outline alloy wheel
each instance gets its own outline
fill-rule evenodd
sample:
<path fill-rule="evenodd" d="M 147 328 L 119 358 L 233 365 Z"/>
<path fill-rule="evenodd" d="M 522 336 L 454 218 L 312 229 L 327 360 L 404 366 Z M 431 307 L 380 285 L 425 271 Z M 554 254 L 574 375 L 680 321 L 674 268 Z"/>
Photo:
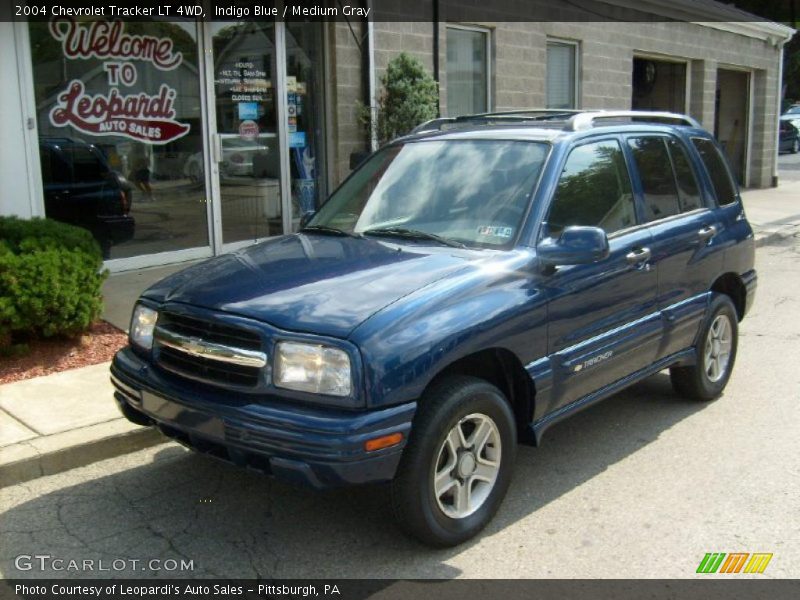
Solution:
<path fill-rule="evenodd" d="M 502 456 L 501 437 L 497 426 L 491 418 L 484 414 L 474 413 L 463 418 L 453 427 L 445 438 L 439 451 L 433 475 L 434 479 L 433 488 L 437 503 L 442 512 L 449 517 L 456 519 L 464 518 L 476 512 L 486 501 L 495 485 L 498 476 Z"/>
<path fill-rule="evenodd" d="M 726 374 L 731 354 L 733 329 L 729 317 L 724 314 L 719 314 L 713 321 L 706 338 L 704 357 L 704 367 L 706 375 L 711 382 L 716 383 Z"/>

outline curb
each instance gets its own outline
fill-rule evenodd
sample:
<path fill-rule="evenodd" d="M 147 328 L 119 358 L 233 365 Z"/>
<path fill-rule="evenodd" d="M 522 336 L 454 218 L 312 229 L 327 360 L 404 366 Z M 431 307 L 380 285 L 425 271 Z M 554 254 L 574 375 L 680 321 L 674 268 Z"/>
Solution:
<path fill-rule="evenodd" d="M 168 441 L 159 431 L 151 427 L 143 427 L 132 424 L 122 417 L 111 421 L 74 430 L 28 440 L 0 448 L 0 488 L 22 483 L 44 476 L 59 473 L 106 459 L 126 454 Z"/>

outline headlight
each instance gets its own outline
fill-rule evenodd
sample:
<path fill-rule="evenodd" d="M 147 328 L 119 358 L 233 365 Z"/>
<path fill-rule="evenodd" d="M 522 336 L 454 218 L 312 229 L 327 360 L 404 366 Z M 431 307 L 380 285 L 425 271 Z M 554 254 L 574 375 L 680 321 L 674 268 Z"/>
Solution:
<path fill-rule="evenodd" d="M 278 387 L 301 391 L 338 396 L 348 396 L 351 391 L 351 372 L 349 356 L 342 350 L 327 346 L 290 342 L 279 342 L 276 347 L 274 365 L 274 384 Z"/>
<path fill-rule="evenodd" d="M 130 339 L 132 343 L 139 347 L 148 351 L 152 349 L 153 341 L 153 333 L 158 316 L 157 311 L 141 304 L 137 304 L 134 309 L 131 322 L 130 331 Z"/>

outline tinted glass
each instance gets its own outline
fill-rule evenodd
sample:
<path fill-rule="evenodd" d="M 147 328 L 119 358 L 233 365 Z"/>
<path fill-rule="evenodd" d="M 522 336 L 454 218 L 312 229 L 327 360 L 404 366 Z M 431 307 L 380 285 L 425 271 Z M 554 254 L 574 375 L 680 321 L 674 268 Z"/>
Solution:
<path fill-rule="evenodd" d="M 548 235 L 556 237 L 566 226 L 579 225 L 600 227 L 610 233 L 636 224 L 635 208 L 629 177 L 620 145 L 615 139 L 578 146 L 570 153 L 560 178 L 547 221 Z"/>
<path fill-rule="evenodd" d="M 703 207 L 703 202 L 697 181 L 686 151 L 682 144 L 676 140 L 671 139 L 668 144 L 674 167 L 676 180 L 678 186 L 681 211 L 685 212 L 697 209 Z"/>
<path fill-rule="evenodd" d="M 680 213 L 677 190 L 664 138 L 659 137 L 644 137 L 628 139 L 639 172 L 644 196 L 646 221 L 652 221 Z"/>
<path fill-rule="evenodd" d="M 425 232 L 463 243 L 490 247 L 505 246 L 513 241 L 528 207 L 532 193 L 548 151 L 548 146 L 542 142 L 488 141 L 428 141 L 389 146 L 372 157 L 330 197 L 308 225 L 333 227 L 348 232 L 363 233 L 382 228 L 401 228 Z"/>
<path fill-rule="evenodd" d="M 40 159 L 43 176 L 43 181 L 44 185 L 55 184 L 63 184 L 71 182 L 71 175 L 69 166 L 59 152 L 43 146 L 40 149 Z"/>
<path fill-rule="evenodd" d="M 102 161 L 91 148 L 84 146 L 64 147 L 64 154 L 72 164 L 73 174 L 73 181 L 76 183 L 95 183 L 103 181 L 108 169 Z"/>
<path fill-rule="evenodd" d="M 724 205 L 732 203 L 736 201 L 736 190 L 727 167 L 725 160 L 716 146 L 712 141 L 702 138 L 691 138 L 694 144 L 699 153 L 712 181 L 718 203 Z"/>

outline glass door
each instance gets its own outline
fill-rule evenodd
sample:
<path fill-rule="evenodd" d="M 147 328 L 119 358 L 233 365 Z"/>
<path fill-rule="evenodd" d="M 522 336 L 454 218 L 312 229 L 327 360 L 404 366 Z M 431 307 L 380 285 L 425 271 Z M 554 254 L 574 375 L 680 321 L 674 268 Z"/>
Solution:
<path fill-rule="evenodd" d="M 275 21 L 210 22 L 216 131 L 211 131 L 211 162 L 216 165 L 214 181 L 218 187 L 216 211 L 220 218 L 221 243 L 229 248 L 232 243 L 246 243 L 283 233 L 282 155 L 279 140 L 279 99 L 277 94 L 278 56 Z"/>
<path fill-rule="evenodd" d="M 315 211 L 325 196 L 324 91 L 323 26 L 320 22 L 295 21 L 286 23 L 286 113 L 287 141 L 289 149 L 289 166 L 291 182 L 291 230 L 296 231 L 299 226 L 300 217 L 307 212 Z"/>

